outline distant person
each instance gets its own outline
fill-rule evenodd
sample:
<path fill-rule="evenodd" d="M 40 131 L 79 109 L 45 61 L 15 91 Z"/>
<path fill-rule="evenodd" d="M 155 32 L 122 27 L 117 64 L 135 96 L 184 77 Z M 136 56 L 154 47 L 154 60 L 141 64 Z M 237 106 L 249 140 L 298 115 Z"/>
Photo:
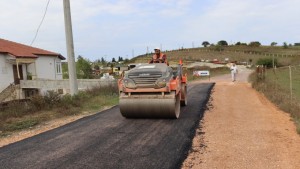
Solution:
<path fill-rule="evenodd" d="M 164 63 L 168 64 L 167 61 L 167 56 L 165 54 L 161 53 L 160 48 L 156 48 L 154 49 L 155 53 L 152 57 L 152 59 L 148 62 L 151 63 Z"/>
<path fill-rule="evenodd" d="M 232 80 L 233 82 L 236 81 L 236 75 L 238 72 L 238 71 L 237 67 L 235 63 L 233 63 L 231 67 L 230 66 Z"/>

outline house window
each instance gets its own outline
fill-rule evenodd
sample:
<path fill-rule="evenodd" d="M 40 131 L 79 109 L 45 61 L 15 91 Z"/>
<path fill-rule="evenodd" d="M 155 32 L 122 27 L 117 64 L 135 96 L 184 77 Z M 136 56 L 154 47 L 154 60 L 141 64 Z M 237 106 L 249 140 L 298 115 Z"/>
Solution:
<path fill-rule="evenodd" d="M 62 74 L 61 62 L 56 62 L 56 74 Z"/>

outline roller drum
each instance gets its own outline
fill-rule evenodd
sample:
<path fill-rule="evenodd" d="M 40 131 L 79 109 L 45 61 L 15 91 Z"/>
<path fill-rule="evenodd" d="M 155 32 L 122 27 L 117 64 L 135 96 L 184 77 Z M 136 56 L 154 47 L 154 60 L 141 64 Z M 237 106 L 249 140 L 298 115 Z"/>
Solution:
<path fill-rule="evenodd" d="M 120 105 L 120 111 L 123 116 L 127 118 L 178 118 L 180 113 L 180 101 L 179 94 L 177 97 L 174 92 L 164 96 L 160 95 L 133 95 L 129 96 L 124 95 L 124 94 L 120 96 L 119 107 Z"/>

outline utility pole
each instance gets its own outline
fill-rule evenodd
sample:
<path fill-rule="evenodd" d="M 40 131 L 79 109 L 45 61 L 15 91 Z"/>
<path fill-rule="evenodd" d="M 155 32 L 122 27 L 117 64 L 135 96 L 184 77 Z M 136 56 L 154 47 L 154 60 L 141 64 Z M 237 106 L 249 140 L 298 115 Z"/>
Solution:
<path fill-rule="evenodd" d="M 132 59 L 134 56 L 134 49 L 132 49 Z"/>
<path fill-rule="evenodd" d="M 149 47 L 147 45 L 147 56 L 149 53 Z"/>
<path fill-rule="evenodd" d="M 77 94 L 78 92 L 78 87 L 76 73 L 75 60 L 74 47 L 73 40 L 72 27 L 71 18 L 70 5 L 70 1 L 68 0 L 63 0 L 64 12 L 65 27 L 66 41 L 67 51 L 68 59 L 68 63 L 69 81 L 70 93 L 72 96 Z"/>

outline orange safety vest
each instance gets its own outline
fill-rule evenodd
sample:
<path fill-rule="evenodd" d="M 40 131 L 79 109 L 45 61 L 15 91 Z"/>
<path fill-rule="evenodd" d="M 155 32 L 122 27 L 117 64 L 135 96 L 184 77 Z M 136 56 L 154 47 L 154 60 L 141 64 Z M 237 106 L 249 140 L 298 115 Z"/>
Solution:
<path fill-rule="evenodd" d="M 154 62 L 156 61 L 163 60 L 165 63 L 166 59 L 166 55 L 162 53 L 160 53 L 159 58 L 155 53 L 152 57 L 152 61 Z"/>

